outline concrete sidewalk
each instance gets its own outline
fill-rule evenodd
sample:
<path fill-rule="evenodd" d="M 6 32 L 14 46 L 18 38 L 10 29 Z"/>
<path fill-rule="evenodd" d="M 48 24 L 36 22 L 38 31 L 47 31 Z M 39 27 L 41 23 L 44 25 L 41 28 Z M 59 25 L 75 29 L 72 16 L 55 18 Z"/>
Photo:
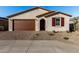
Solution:
<path fill-rule="evenodd" d="M 64 52 L 70 53 L 74 53 L 72 52 L 77 53 L 79 52 L 79 45 L 77 45 L 73 43 L 69 43 L 61 41 L 55 40 L 0 40 L 0 53 L 66 53 Z"/>

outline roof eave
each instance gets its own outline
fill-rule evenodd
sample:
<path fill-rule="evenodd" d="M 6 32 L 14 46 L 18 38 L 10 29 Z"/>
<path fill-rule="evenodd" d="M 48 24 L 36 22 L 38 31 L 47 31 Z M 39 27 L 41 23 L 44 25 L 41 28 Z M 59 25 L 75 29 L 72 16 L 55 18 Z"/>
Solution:
<path fill-rule="evenodd" d="M 7 16 L 9 18 L 13 17 L 20 14 L 27 12 L 32 10 L 39 9 L 39 8 L 47 11 L 51 11 L 40 7 L 35 7 L 27 10 L 25 10 L 20 12 Z"/>
<path fill-rule="evenodd" d="M 54 13 L 50 15 L 45 16 L 46 18 L 51 16 L 61 13 L 59 14 L 63 14 L 67 16 L 72 17 L 72 15 L 60 12 L 55 12 L 57 13 Z"/>

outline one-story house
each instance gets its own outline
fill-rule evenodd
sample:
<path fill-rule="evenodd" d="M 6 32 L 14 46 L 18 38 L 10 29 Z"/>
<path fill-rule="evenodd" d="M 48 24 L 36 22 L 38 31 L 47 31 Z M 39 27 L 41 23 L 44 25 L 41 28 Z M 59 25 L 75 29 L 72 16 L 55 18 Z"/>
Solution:
<path fill-rule="evenodd" d="M 37 7 L 27 10 L 16 13 L 8 16 L 9 20 L 9 31 L 69 31 L 69 20 L 71 16 L 71 15 L 66 13 L 54 11 L 52 10 L 48 10 L 40 7 Z"/>
<path fill-rule="evenodd" d="M 7 31 L 8 29 L 8 19 L 3 17 L 0 17 L 0 31 Z"/>

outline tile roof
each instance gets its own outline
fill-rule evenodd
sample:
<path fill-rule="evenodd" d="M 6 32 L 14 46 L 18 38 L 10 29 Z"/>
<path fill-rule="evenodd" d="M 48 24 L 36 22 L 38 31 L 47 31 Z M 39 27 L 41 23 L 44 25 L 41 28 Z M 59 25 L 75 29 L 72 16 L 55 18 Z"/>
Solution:
<path fill-rule="evenodd" d="M 23 11 L 17 13 L 7 16 L 8 18 L 19 15 L 20 14 L 31 11 L 37 9 L 42 9 L 48 11 L 48 12 L 35 16 L 38 17 L 38 18 L 43 16 L 48 17 L 49 17 L 56 14 L 60 13 L 71 17 L 72 15 L 67 14 L 62 12 L 58 12 L 49 10 L 39 7 L 34 7 L 36 8 L 33 8 Z"/>
<path fill-rule="evenodd" d="M 47 11 L 51 11 L 40 7 L 35 7 L 27 10 L 25 10 L 20 12 L 7 16 L 9 18 L 20 14 L 31 11 L 37 9 L 42 9 Z"/>

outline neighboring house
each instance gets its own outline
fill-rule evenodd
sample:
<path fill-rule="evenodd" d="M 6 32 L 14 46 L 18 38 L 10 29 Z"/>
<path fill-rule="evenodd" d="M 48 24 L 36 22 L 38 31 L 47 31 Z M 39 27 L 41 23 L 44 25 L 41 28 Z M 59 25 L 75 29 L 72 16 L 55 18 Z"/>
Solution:
<path fill-rule="evenodd" d="M 8 16 L 9 20 L 9 31 L 69 31 L 69 20 L 71 16 L 71 15 L 61 12 L 52 11 L 50 10 L 44 9 L 40 7 L 36 7 L 34 8 L 20 12 L 12 15 Z"/>
<path fill-rule="evenodd" d="M 75 31 L 74 22 L 72 17 L 69 22 L 69 31 L 71 32 Z"/>
<path fill-rule="evenodd" d="M 7 31 L 8 29 L 8 19 L 3 17 L 0 17 L 0 31 Z"/>
<path fill-rule="evenodd" d="M 75 25 L 76 31 L 79 31 L 79 16 L 75 16 L 77 17 L 74 17 L 71 19 L 73 22 L 74 25 L 76 21 L 76 27 Z"/>

